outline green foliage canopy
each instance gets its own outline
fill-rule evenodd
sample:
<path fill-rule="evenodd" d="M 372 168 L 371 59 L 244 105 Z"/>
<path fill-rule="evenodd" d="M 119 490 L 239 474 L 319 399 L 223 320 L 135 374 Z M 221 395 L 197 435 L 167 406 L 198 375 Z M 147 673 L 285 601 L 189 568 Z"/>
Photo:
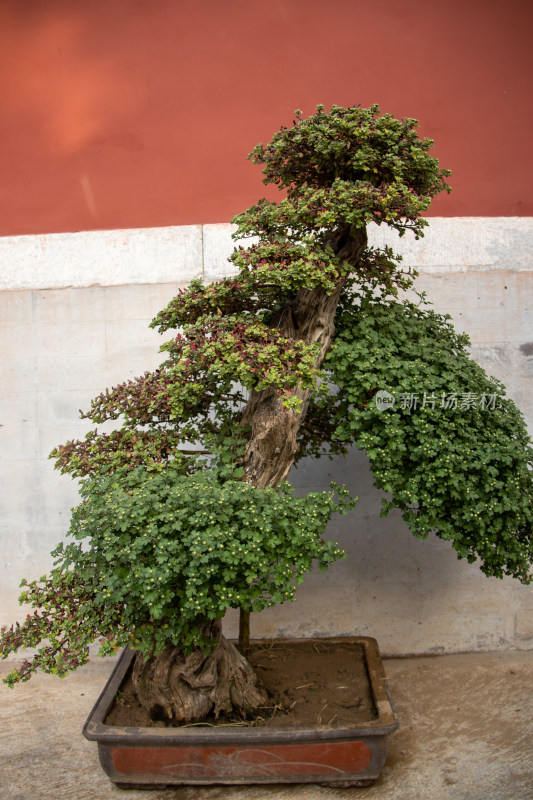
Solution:
<path fill-rule="evenodd" d="M 421 236 L 426 222 L 422 217 L 436 193 L 449 190 L 446 171 L 429 153 L 433 142 L 418 136 L 415 119 L 399 120 L 372 108 L 319 107 L 307 120 L 297 111 L 293 125 L 276 133 L 267 145 L 258 144 L 249 157 L 263 168 L 264 181 L 286 191 L 280 203 L 262 200 L 235 218 L 237 238 L 257 237 L 249 247 L 237 246 L 230 259 L 237 274 L 210 285 L 194 280 L 151 323 L 161 332 L 174 331 L 162 349 L 167 358 L 157 370 L 102 392 L 83 415 L 96 425 L 114 421 L 116 429 L 109 434 L 91 430 L 83 440 L 66 442 L 52 453 L 58 469 L 82 480 L 82 503 L 73 511 L 69 543 L 54 550 L 56 564 L 50 575 L 29 583 L 21 598 L 38 609 L 23 624 L 1 631 L 1 655 L 48 640 L 34 659 L 7 677 L 10 684 L 27 679 L 37 667 L 62 675 L 87 660 L 89 643 L 100 636 L 103 654 L 128 643 L 147 654 L 172 643 L 186 650 L 205 643 L 203 632 L 207 621 L 220 618 L 228 607 L 256 610 L 293 598 L 294 588 L 315 561 L 323 569 L 343 553 L 322 538 L 329 517 L 354 505 L 344 488 L 297 498 L 286 484 L 262 491 L 244 482 L 238 456 L 250 433 L 239 424 L 249 391 L 273 390 L 288 410 L 301 408 L 294 390 L 305 387 L 313 394 L 299 435 L 300 456 L 342 453 L 351 443 L 367 451 L 377 486 L 387 493 L 383 512 L 397 506 L 415 536 L 433 533 L 452 542 L 459 557 L 479 561 L 487 576 L 512 575 L 527 584 L 533 559 L 532 452 L 521 415 L 498 384 L 469 358 L 467 337 L 456 335 L 447 319 L 401 296 L 416 277 L 389 248 L 367 249 L 354 267 L 332 245 L 373 223 Z M 337 335 L 323 365 L 317 365 L 317 345 L 280 335 L 275 320 L 299 292 L 320 289 L 329 295 L 345 284 L 335 320 Z M 494 397 L 494 407 L 452 406 L 448 398 Z M 390 392 L 394 407 L 379 411 L 375 401 L 378 390 Z M 416 393 L 419 406 L 403 403 L 404 395 Z"/>
<path fill-rule="evenodd" d="M 339 308 L 337 318 L 337 337 L 325 361 L 337 393 L 316 400 L 322 415 L 337 424 L 330 439 L 352 444 L 367 452 L 376 486 L 388 493 L 383 502 L 383 514 L 398 507 L 410 531 L 423 539 L 432 533 L 452 542 L 459 557 L 480 561 L 480 569 L 488 576 L 502 577 L 506 573 L 527 584 L 530 580 L 533 557 L 533 452 L 524 419 L 514 403 L 505 396 L 505 387 L 470 358 L 468 336 L 455 333 L 449 317 L 436 314 L 426 304 L 362 294 L 357 305 L 348 294 Z M 394 406 L 383 409 L 375 402 L 377 390 L 388 392 L 394 400 Z"/>
<path fill-rule="evenodd" d="M 164 471 L 148 471 L 142 467 L 83 480 L 81 490 L 82 503 L 74 509 L 68 536 L 75 540 L 54 550 L 56 565 L 49 575 L 29 584 L 21 599 L 38 604 L 39 610 L 2 637 L 2 652 L 39 645 L 45 635 L 49 639 L 34 659 L 8 675 L 9 684 L 28 679 L 36 667 L 62 675 L 88 661 L 88 644 L 101 637 L 101 655 L 128 644 L 148 657 L 162 650 L 169 641 L 179 645 L 183 652 L 214 644 L 202 634 L 207 622 L 222 618 L 229 607 L 256 611 L 293 599 L 295 588 L 316 561 L 321 571 L 345 555 L 334 543 L 322 541 L 323 531 L 332 514 L 353 507 L 354 501 L 342 486 L 335 492 L 314 492 L 298 498 L 286 482 L 277 489 L 258 490 L 238 479 L 240 474 L 231 465 L 197 471 L 194 475 L 185 475 L 171 462 Z"/>

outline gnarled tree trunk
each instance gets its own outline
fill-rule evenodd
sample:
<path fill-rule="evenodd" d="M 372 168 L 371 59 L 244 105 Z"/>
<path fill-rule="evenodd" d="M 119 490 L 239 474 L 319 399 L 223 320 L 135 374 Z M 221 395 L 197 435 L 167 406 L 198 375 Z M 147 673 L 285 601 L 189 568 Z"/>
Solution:
<path fill-rule="evenodd" d="M 141 654 L 137 654 L 134 664 L 132 678 L 139 701 L 154 719 L 161 719 L 174 724 L 183 724 L 205 720 L 211 713 L 216 719 L 221 713 L 228 714 L 237 711 L 245 718 L 251 716 L 267 703 L 267 695 L 257 684 L 252 668 L 234 645 L 227 641 L 221 632 L 221 622 L 217 621 L 206 628 L 206 633 L 217 642 L 214 649 L 207 653 L 199 649 L 185 656 L 178 647 L 168 646 L 157 656 L 144 660 Z"/>
<path fill-rule="evenodd" d="M 285 408 L 273 390 L 252 392 L 242 418 L 242 424 L 251 427 L 251 436 L 245 451 L 245 480 L 258 488 L 275 487 L 286 478 L 294 461 L 297 449 L 297 433 L 306 413 L 311 390 L 297 389 L 295 394 L 302 401 L 299 411 Z M 322 365 L 333 338 L 335 314 L 345 279 L 340 279 L 333 293 L 328 295 L 322 287 L 300 290 L 295 296 L 281 311 L 274 323 L 283 336 L 302 340 L 307 343 L 320 342 L 321 348 L 315 362 L 317 369 Z M 337 256 L 352 265 L 355 269 L 367 245 L 366 227 L 354 231 L 344 230 L 331 234 L 329 242 Z"/>
<path fill-rule="evenodd" d="M 251 436 L 245 451 L 245 480 L 258 488 L 275 487 L 286 478 L 294 461 L 297 450 L 297 434 L 305 416 L 311 391 L 297 388 L 296 394 L 302 402 L 299 411 L 285 408 L 273 390 L 252 393 L 243 415 L 242 424 L 251 427 Z M 334 333 L 335 314 L 345 279 L 340 279 L 334 292 L 328 295 L 322 287 L 300 290 L 292 301 L 285 306 L 274 322 L 284 337 L 297 338 L 309 343 L 319 342 L 321 347 L 315 362 L 317 369 L 321 366 L 330 346 Z M 355 272 L 367 244 L 366 228 L 355 230 L 340 230 L 330 235 L 329 242 L 337 256 L 350 264 Z M 247 652 L 249 645 L 250 625 L 249 612 L 241 608 L 240 621 L 239 646 L 242 652 Z"/>

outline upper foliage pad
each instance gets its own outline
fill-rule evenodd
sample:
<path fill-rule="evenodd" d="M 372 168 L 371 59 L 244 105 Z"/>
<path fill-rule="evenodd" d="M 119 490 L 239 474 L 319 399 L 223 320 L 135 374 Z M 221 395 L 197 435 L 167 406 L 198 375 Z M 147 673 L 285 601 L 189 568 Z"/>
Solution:
<path fill-rule="evenodd" d="M 410 227 L 419 236 L 425 223 L 419 215 L 428 208 L 433 197 L 443 190 L 450 191 L 445 179 L 451 172 L 440 168 L 436 159 L 427 153 L 434 142 L 419 137 L 415 119 L 397 119 L 389 114 L 381 114 L 376 104 L 369 108 L 332 106 L 329 112 L 319 104 L 316 114 L 304 119 L 298 110 L 292 128 L 281 128 L 267 145 L 258 144 L 249 156 L 255 163 L 264 164 L 264 183 L 273 183 L 286 190 L 289 204 L 281 204 L 283 220 L 290 224 L 288 207 L 292 204 L 295 226 L 302 222 L 318 227 L 317 219 L 324 225 L 344 223 L 362 226 L 368 222 L 385 223 L 403 232 Z M 264 205 L 262 219 L 257 213 L 257 231 L 267 226 L 272 209 Z"/>

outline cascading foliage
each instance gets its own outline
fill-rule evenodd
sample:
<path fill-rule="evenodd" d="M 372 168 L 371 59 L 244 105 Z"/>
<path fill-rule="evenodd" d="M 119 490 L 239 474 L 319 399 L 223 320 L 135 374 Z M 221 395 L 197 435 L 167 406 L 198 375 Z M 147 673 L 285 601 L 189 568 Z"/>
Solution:
<path fill-rule="evenodd" d="M 262 200 L 235 218 L 237 240 L 254 237 L 249 247 L 237 246 L 230 258 L 236 274 L 209 286 L 196 279 L 159 313 L 151 325 L 173 335 L 161 348 L 166 358 L 158 369 L 101 393 L 82 416 L 96 425 L 115 421 L 116 429 L 107 434 L 94 429 L 81 441 L 70 441 L 52 451 L 58 469 L 81 480 L 81 503 L 73 512 L 68 544 L 59 544 L 50 576 L 26 584 L 22 599 L 38 609 L 21 624 L 1 631 L 1 655 L 47 640 L 36 656 L 6 678 L 9 685 L 28 678 L 37 667 L 62 675 L 88 660 L 88 643 L 100 637 L 103 654 L 128 643 L 148 657 L 173 644 L 186 652 L 213 645 L 205 637 L 206 624 L 221 618 L 229 607 L 253 611 L 293 598 L 294 587 L 315 562 L 323 569 L 344 554 L 322 537 L 332 513 L 344 512 L 355 504 L 343 486 L 297 498 L 283 479 L 260 480 L 273 461 L 285 459 L 283 475 L 299 457 L 343 453 L 350 444 L 367 451 L 377 487 L 385 491 L 384 513 L 397 506 L 415 536 L 434 534 L 451 541 L 459 557 L 476 560 L 488 576 L 510 575 L 528 584 L 533 557 L 532 452 L 523 419 L 498 382 L 491 379 L 469 358 L 467 337 L 455 333 L 448 319 L 431 311 L 423 299 L 404 299 L 416 276 L 389 248 L 372 249 L 365 242 L 369 222 L 422 236 L 426 223 L 422 216 L 437 193 L 448 189 L 448 174 L 429 153 L 433 142 L 419 137 L 415 119 L 400 120 L 372 108 L 319 107 L 308 119 L 297 112 L 292 126 L 276 133 L 267 145 L 258 144 L 249 157 L 263 168 L 264 182 L 276 184 L 285 194 L 279 202 Z M 275 441 L 280 441 L 295 436 L 295 444 L 282 453 Z M 389 406 L 380 408 L 375 400 L 378 392 L 388 392 Z"/>
<path fill-rule="evenodd" d="M 377 487 L 388 493 L 383 502 L 383 515 L 397 507 L 414 535 L 425 538 L 432 533 L 452 542 L 458 556 L 472 562 L 479 558 L 481 570 L 488 576 L 502 577 L 506 573 L 527 584 L 531 581 L 533 508 L 532 474 L 533 451 L 522 414 L 505 394 L 505 387 L 470 358 L 468 335 L 455 333 L 449 317 L 437 314 L 426 304 L 362 294 L 356 307 L 351 298 L 339 306 L 337 318 L 337 337 L 325 361 L 337 390 L 335 396 L 316 399 L 320 413 L 337 422 L 333 438 L 345 444 L 350 443 L 366 451 Z M 391 405 L 384 409 L 375 402 L 376 391 L 388 392 Z"/>

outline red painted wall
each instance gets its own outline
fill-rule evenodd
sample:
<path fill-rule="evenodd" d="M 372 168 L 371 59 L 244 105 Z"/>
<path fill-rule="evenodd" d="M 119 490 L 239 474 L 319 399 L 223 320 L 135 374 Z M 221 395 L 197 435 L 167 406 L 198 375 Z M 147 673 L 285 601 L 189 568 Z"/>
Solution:
<path fill-rule="evenodd" d="M 95 0 L 0 0 L 1 107 L 0 150 L 0 234 L 24 234 L 107 228 L 158 226 L 226 221 L 265 193 L 258 170 L 245 157 L 257 141 L 266 141 L 281 124 L 290 124 L 295 107 L 311 113 L 316 104 L 379 104 L 385 111 L 422 120 L 421 133 L 437 140 L 435 151 L 443 166 L 453 169 L 453 194 L 435 201 L 432 213 L 440 215 L 533 215 L 533 197 L 531 192 L 533 108 L 531 100 L 533 7 L 528 0 L 327 0 Z"/>

